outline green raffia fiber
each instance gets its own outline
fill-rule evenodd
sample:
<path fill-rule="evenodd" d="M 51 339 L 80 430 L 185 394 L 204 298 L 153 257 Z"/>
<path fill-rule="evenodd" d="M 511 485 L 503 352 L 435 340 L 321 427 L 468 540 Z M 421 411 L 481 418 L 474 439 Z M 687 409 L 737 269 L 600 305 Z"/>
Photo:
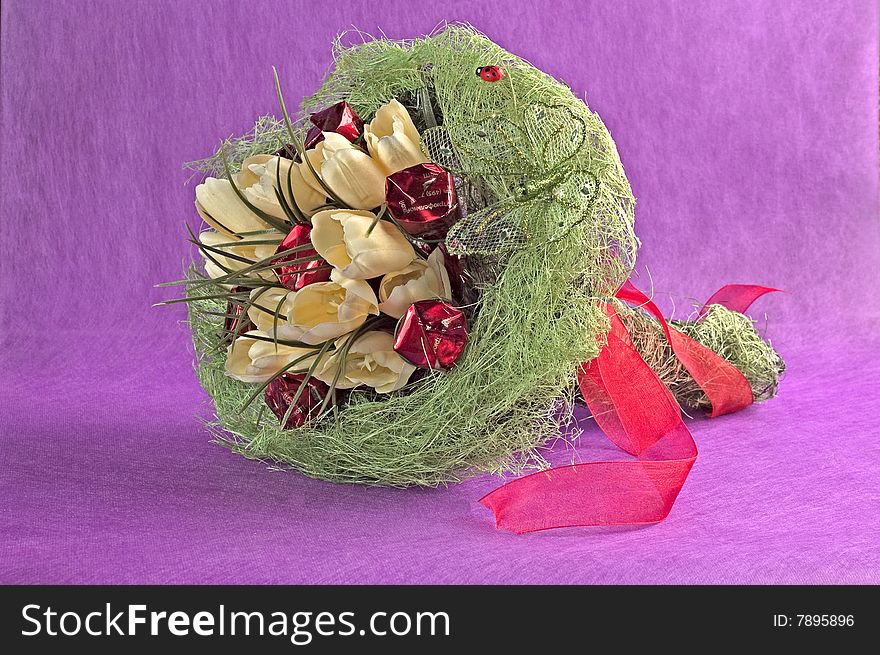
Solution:
<path fill-rule="evenodd" d="M 754 402 L 761 402 L 776 396 L 780 379 L 785 369 L 784 361 L 768 341 L 763 340 L 750 318 L 719 305 L 711 305 L 705 315 L 698 321 L 671 321 L 674 326 L 688 336 L 710 349 L 735 366 L 745 377 L 751 386 Z M 708 409 L 712 406 L 705 394 L 675 355 L 659 323 L 641 309 L 629 307 L 617 302 L 615 306 L 632 338 L 634 346 L 657 375 L 671 390 L 680 404 L 691 408 Z"/>
<path fill-rule="evenodd" d="M 399 486 L 444 484 L 478 471 L 516 471 L 546 465 L 538 449 L 570 419 L 569 410 L 560 410 L 560 400 L 572 394 L 576 366 L 597 356 L 600 338 L 608 328 L 600 302 L 628 276 L 638 243 L 633 231 L 633 198 L 613 142 L 603 124 L 568 88 L 466 27 L 450 27 L 434 37 L 405 42 L 372 41 L 347 49 L 336 46 L 336 68 L 322 88 L 303 104 L 303 112 L 322 108 L 345 98 L 365 120 L 391 98 L 403 99 L 421 128 L 429 154 L 454 169 L 471 209 L 493 203 L 528 236 L 524 245 L 510 251 L 499 241 L 497 253 L 480 253 L 468 258 L 469 265 L 493 272 L 480 278 L 481 297 L 466 353 L 451 373 L 431 372 L 400 392 L 384 396 L 355 389 L 338 413 L 301 429 L 281 430 L 275 417 L 258 401 L 242 412 L 243 401 L 252 388 L 223 376 L 224 353 L 216 353 L 221 319 L 202 312 L 224 310 L 210 301 L 190 304 L 190 320 L 199 357 L 199 377 L 216 404 L 218 438 L 240 454 L 292 467 L 314 477 L 337 481 Z M 544 132 L 531 107 L 545 107 L 553 117 L 570 117 L 574 132 L 568 132 L 560 120 L 545 122 L 554 128 Z M 474 74 L 477 66 L 500 64 L 506 75 L 499 83 L 486 83 Z M 478 126 L 487 122 L 498 129 L 482 131 Z M 430 112 L 442 127 L 431 128 Z M 492 162 L 506 162 L 502 171 Z"/>
<path fill-rule="evenodd" d="M 286 141 L 287 131 L 283 121 L 272 116 L 267 115 L 259 118 L 250 132 L 244 135 L 230 138 L 225 141 L 224 153 L 231 167 L 235 170 L 239 170 L 243 161 L 247 158 L 255 155 L 276 152 Z M 199 160 L 188 162 L 183 166 L 195 173 L 203 174 L 215 177 L 224 177 L 223 155 L 219 151 L 212 156 Z"/>
<path fill-rule="evenodd" d="M 749 317 L 727 309 L 720 305 L 712 305 L 707 313 L 697 322 L 676 323 L 676 327 L 692 338 L 715 352 L 738 368 L 750 383 L 755 401 L 760 402 L 768 400 L 776 395 L 780 378 L 785 370 L 784 361 L 768 341 L 763 340 Z M 708 406 L 708 400 L 701 390 L 692 389 L 681 389 L 682 403 L 692 406 L 703 408 Z"/>

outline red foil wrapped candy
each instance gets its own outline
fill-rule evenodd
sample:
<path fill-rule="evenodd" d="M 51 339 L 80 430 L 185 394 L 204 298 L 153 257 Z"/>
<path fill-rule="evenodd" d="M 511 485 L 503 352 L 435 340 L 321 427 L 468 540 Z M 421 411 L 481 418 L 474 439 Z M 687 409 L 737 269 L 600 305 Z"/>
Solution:
<path fill-rule="evenodd" d="M 298 290 L 312 283 L 330 280 L 330 267 L 324 259 L 316 259 L 311 261 L 298 263 L 277 267 L 273 269 L 280 283 L 286 288 L 293 290 Z M 282 252 L 300 246 L 311 244 L 310 237 L 311 227 L 306 225 L 295 225 L 279 246 L 276 252 Z M 291 253 L 273 260 L 273 265 L 318 255 L 314 249 L 310 248 Z"/>
<path fill-rule="evenodd" d="M 397 330 L 394 343 L 394 350 L 405 359 L 416 366 L 422 368 L 450 370 L 463 352 L 468 339 L 468 325 L 463 312 L 446 301 L 438 300 L 422 300 L 410 306 L 402 318 Z"/>
<path fill-rule="evenodd" d="M 304 140 L 304 148 L 307 150 L 314 148 L 319 143 L 324 140 L 323 132 L 319 127 L 311 126 L 307 133 Z"/>
<path fill-rule="evenodd" d="M 459 205 L 451 173 L 434 163 L 422 163 L 399 171 L 387 177 L 385 195 L 388 212 L 405 229 L 414 236 L 427 239 L 442 239 L 459 217 Z"/>
<path fill-rule="evenodd" d="M 474 303 L 477 299 L 476 292 L 474 286 L 474 281 L 460 257 L 449 253 L 445 243 L 442 243 L 437 246 L 443 252 L 445 265 L 451 284 L 451 292 L 452 298 L 462 305 Z"/>
<path fill-rule="evenodd" d="M 312 148 L 323 139 L 322 132 L 336 132 L 352 142 L 356 141 L 362 134 L 364 123 L 358 116 L 347 102 L 342 101 L 309 116 L 313 126 L 306 135 L 305 144 L 306 149 Z"/>
<path fill-rule="evenodd" d="M 329 386 L 312 376 L 305 382 L 306 388 L 300 393 L 284 427 L 290 429 L 302 426 L 310 419 L 315 418 L 329 391 Z M 297 394 L 305 379 L 305 375 L 285 373 L 271 381 L 265 391 L 265 402 L 280 421 L 284 419 L 293 399 Z"/>
<path fill-rule="evenodd" d="M 227 304 L 226 313 L 224 320 L 223 331 L 221 339 L 223 343 L 231 343 L 234 335 L 237 333 L 240 335 L 252 330 L 256 327 L 245 312 L 245 308 L 243 303 L 237 303 L 230 300 Z M 232 289 L 232 292 L 237 294 L 250 291 L 247 287 L 237 286 Z"/>
<path fill-rule="evenodd" d="M 328 108 L 310 115 L 310 119 L 313 124 L 308 131 L 304 139 L 304 148 L 308 151 L 324 140 L 323 131 L 335 132 L 343 136 L 352 142 L 356 141 L 362 133 L 364 123 L 346 102 L 342 101 Z M 274 154 L 291 159 L 296 155 L 296 148 L 291 144 L 287 144 Z"/>

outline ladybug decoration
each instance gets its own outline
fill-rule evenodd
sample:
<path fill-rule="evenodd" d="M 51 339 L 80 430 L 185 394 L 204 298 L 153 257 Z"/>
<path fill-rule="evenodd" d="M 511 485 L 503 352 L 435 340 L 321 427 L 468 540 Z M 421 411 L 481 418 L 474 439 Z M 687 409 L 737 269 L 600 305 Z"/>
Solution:
<path fill-rule="evenodd" d="M 498 65 L 490 65 L 477 68 L 476 71 L 476 75 L 486 82 L 497 82 L 503 78 L 504 74 Z"/>

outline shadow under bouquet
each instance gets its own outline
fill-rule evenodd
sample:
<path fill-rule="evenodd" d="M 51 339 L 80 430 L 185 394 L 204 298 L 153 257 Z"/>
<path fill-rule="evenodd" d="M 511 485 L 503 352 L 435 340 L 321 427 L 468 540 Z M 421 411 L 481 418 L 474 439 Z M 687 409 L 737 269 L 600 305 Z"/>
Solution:
<path fill-rule="evenodd" d="M 196 187 L 196 209 L 208 228 L 191 236 L 203 259 L 184 279 L 201 383 L 213 399 L 217 417 L 208 424 L 219 441 L 243 455 L 276 463 L 324 480 L 396 486 L 437 486 L 480 472 L 537 472 L 504 485 L 484 499 L 500 524 L 519 532 L 563 526 L 651 522 L 665 518 L 697 454 L 680 414 L 679 404 L 723 414 L 773 396 L 784 364 L 742 312 L 769 287 L 726 286 L 689 321 L 670 322 L 628 281 L 639 244 L 634 232 L 634 200 L 614 143 L 600 119 L 565 86 L 468 27 L 450 26 L 434 36 L 403 42 L 375 40 L 335 51 L 335 69 L 292 119 L 277 82 L 282 118 L 262 117 L 249 135 L 226 142 L 214 156 L 191 165 L 207 177 Z M 603 430 L 631 458 L 548 469 L 541 448 L 576 423 L 573 406 L 585 403 Z"/>

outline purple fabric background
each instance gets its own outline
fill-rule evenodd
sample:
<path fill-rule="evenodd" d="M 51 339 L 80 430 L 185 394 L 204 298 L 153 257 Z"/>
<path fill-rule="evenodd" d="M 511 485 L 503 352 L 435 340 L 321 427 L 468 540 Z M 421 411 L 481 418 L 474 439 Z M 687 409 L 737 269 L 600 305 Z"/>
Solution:
<path fill-rule="evenodd" d="M 2 254 L 2 405 L 0 435 L 0 582 L 486 582 L 811 583 L 880 582 L 880 430 L 878 384 L 880 237 L 878 223 L 877 8 L 873 1 L 588 2 L 536 0 L 529 2 L 34 2 L 6 0 L 2 3 Z M 498 42 L 567 82 L 601 114 L 615 137 L 639 203 L 640 271 L 650 270 L 661 306 L 701 299 L 725 282 L 755 282 L 787 289 L 756 304 L 756 316 L 769 315 L 768 334 L 790 363 L 779 399 L 737 415 L 691 424 L 701 454 L 670 517 L 659 525 L 638 529 L 571 529 L 519 537 L 497 530 L 477 499 L 501 481 L 488 476 L 440 490 L 390 490 L 335 485 L 275 471 L 213 445 L 193 414 L 209 411 L 195 377 L 182 310 L 149 306 L 167 296 L 151 284 L 176 278 L 189 255 L 181 224 L 195 215 L 181 162 L 208 154 L 222 137 L 247 130 L 258 114 L 275 111 L 270 65 L 279 65 L 290 100 L 314 89 L 331 64 L 330 39 L 350 26 L 400 39 L 425 33 L 445 19 L 471 22 Z M 587 460 L 602 449 L 603 436 L 591 428 L 578 455 Z"/>

